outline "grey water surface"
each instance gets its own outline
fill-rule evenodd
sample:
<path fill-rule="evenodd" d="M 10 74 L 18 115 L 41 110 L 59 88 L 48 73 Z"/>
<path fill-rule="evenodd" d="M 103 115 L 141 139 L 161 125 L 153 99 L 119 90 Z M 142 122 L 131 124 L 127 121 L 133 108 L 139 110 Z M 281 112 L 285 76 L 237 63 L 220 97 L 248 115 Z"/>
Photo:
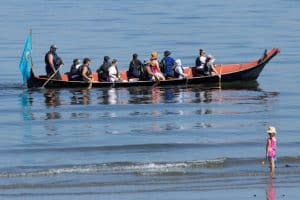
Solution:
<path fill-rule="evenodd" d="M 278 129 L 278 150 L 277 167 L 279 192 L 287 179 L 292 191 L 299 187 L 300 158 L 299 83 L 300 1 L 293 0 L 211 1 L 188 0 L 144 1 L 112 1 L 30 0 L 26 1 L 10 0 L 0 6 L 0 65 L 1 69 L 0 100 L 0 199 L 203 199 L 219 199 L 218 193 L 210 192 L 239 187 L 249 197 L 251 189 L 265 187 L 268 168 L 260 164 L 265 152 L 266 128 L 271 125 Z M 44 56 L 52 43 L 58 46 L 58 53 L 66 63 L 61 72 L 67 72 L 74 58 L 91 57 L 93 72 L 97 69 L 105 55 L 119 59 L 119 69 L 127 69 L 132 53 L 138 53 L 141 59 L 148 58 L 154 49 L 162 56 L 164 50 L 171 50 L 173 58 L 180 58 L 185 66 L 193 65 L 200 47 L 216 57 L 216 63 L 238 63 L 251 61 L 260 57 L 265 49 L 278 48 L 282 51 L 268 64 L 256 82 L 231 84 L 222 84 L 222 88 L 197 86 L 85 89 L 28 89 L 23 85 L 18 66 L 26 37 L 32 28 L 34 69 L 37 74 L 44 74 Z"/>

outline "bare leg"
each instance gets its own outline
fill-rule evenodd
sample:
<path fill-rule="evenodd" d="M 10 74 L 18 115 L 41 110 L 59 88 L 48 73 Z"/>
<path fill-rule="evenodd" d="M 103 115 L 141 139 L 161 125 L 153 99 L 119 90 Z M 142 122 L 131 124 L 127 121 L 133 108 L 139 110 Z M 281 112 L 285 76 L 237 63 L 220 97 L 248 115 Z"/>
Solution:
<path fill-rule="evenodd" d="M 269 158 L 270 168 L 270 174 L 273 179 L 275 176 L 275 159 L 273 158 Z"/>

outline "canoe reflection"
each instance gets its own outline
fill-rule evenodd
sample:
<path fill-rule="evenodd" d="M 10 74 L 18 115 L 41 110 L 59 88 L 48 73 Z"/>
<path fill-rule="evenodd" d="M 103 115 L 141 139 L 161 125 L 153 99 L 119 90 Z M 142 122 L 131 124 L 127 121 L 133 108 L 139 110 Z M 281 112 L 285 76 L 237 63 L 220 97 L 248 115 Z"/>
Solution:
<path fill-rule="evenodd" d="M 71 98 L 71 105 L 77 105 L 75 104 L 83 105 L 87 105 L 91 103 L 90 92 L 91 91 L 87 89 L 84 89 L 80 90 L 72 90 L 70 91 L 72 95 Z"/>
<path fill-rule="evenodd" d="M 180 87 L 141 87 L 119 88 L 107 88 L 87 90 L 88 89 L 69 89 L 60 90 L 54 89 L 29 91 L 30 93 L 34 93 L 31 100 L 31 105 L 38 101 L 39 94 L 43 94 L 46 108 L 55 108 L 59 107 L 63 104 L 76 105 L 98 105 L 96 104 L 105 105 L 128 104 L 153 104 L 176 103 L 210 103 L 214 102 L 221 103 L 230 101 L 230 103 L 237 103 L 249 101 L 259 101 L 266 104 L 265 100 L 273 96 L 277 96 L 278 92 L 265 92 L 258 88 L 258 84 L 255 82 L 252 84 L 248 83 L 247 85 L 238 85 L 235 89 L 232 85 L 226 89 L 226 85 L 222 86 L 222 89 L 216 88 L 203 88 L 198 86 Z M 52 114 L 57 117 L 57 115 Z"/>
<path fill-rule="evenodd" d="M 61 105 L 60 98 L 60 90 L 50 89 L 44 91 L 45 103 L 48 108 L 52 107 L 56 107 L 60 105 Z"/>
<path fill-rule="evenodd" d="M 44 93 L 45 100 L 45 104 L 47 108 L 54 108 L 60 105 L 61 105 L 60 96 L 60 91 L 58 90 L 52 89 L 48 89 L 50 90 L 45 90 Z M 46 114 L 45 119 L 48 120 L 59 119 L 61 118 L 61 114 L 58 112 L 54 111 L 52 112 L 46 112 Z M 51 130 L 54 128 L 48 128 Z"/>

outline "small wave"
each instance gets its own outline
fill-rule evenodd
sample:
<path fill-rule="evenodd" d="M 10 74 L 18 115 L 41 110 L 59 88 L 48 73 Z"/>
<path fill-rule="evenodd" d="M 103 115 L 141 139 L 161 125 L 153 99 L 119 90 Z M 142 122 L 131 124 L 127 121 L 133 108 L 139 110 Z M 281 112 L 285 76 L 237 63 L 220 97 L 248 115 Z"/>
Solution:
<path fill-rule="evenodd" d="M 0 172 L 0 178 L 13 177 L 23 177 L 46 176 L 53 176 L 73 173 L 80 174 L 103 173 L 126 173 L 130 172 L 132 173 L 155 172 L 176 172 L 176 170 L 192 169 L 199 168 L 203 168 L 222 167 L 226 159 L 222 157 L 222 159 L 209 160 L 201 161 L 173 162 L 151 162 L 147 163 L 129 162 L 118 162 L 99 164 L 86 165 L 70 166 L 56 166 L 45 169 L 37 167 L 31 168 L 21 167 L 13 171 L 5 172 L 4 171 Z M 20 169 L 24 171 L 20 173 Z"/>
<path fill-rule="evenodd" d="M 44 166 L 26 167 L 22 166 L 7 170 L 3 169 L 0 172 L 0 178 L 21 177 L 51 176 L 63 175 L 68 174 L 81 174 L 122 173 L 131 173 L 141 175 L 149 175 L 153 174 L 166 175 L 176 175 L 192 173 L 201 173 L 206 170 L 218 168 L 243 168 L 248 169 L 250 165 L 253 166 L 261 166 L 261 158 L 217 158 L 219 159 L 203 160 L 189 161 L 167 162 L 116 162 L 96 164 L 76 165 L 52 166 L 42 167 Z M 280 157 L 277 159 L 281 166 L 282 167 L 293 167 L 299 169 L 300 159 L 300 155 L 295 157 Z"/>

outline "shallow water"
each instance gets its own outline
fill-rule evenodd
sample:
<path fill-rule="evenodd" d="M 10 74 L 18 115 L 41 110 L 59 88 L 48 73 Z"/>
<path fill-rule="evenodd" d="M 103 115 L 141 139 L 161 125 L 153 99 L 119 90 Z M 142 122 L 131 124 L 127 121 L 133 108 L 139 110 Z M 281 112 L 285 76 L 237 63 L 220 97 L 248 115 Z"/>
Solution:
<path fill-rule="evenodd" d="M 0 158 L 0 197 L 6 199 L 93 199 L 101 197 L 108 199 L 186 199 L 187 195 L 189 199 L 218 199 L 216 191 L 229 189 L 236 192 L 224 196 L 237 199 L 253 197 L 253 193 L 266 197 L 264 189 L 271 183 L 267 180 L 268 168 L 259 164 L 264 157 L 266 130 L 269 125 L 277 126 L 279 142 L 276 185 L 278 199 L 283 194 L 292 199 L 298 197 L 295 188 L 299 187 L 300 156 L 299 151 L 299 84 L 297 67 L 299 46 L 299 1 L 256 1 L 246 2 L 236 1 L 226 2 L 214 0 L 209 2 L 190 1 L 155 1 L 149 2 L 131 1 L 124 3 L 120 1 L 107 2 L 91 1 L 32 1 L 10 1 L 1 7 L 0 25 L 6 29 L 0 34 L 0 63 L 2 68 L 0 90 Z M 217 58 L 217 63 L 236 63 L 249 61 L 260 57 L 265 48 L 279 47 L 282 51 L 266 67 L 257 81 L 245 83 L 222 84 L 222 89 L 196 86 L 178 87 L 157 87 L 92 89 L 30 90 L 23 86 L 18 67 L 19 60 L 29 28 L 33 29 L 33 50 L 34 68 L 38 75 L 44 73 L 43 57 L 52 42 L 58 46 L 58 52 L 67 64 L 75 57 L 91 56 L 93 72 L 99 66 L 104 55 L 119 59 L 121 69 L 126 69 L 132 53 L 138 52 L 141 59 L 148 57 L 153 49 L 161 53 L 168 48 L 174 57 L 182 59 L 184 65 L 193 65 L 199 48 L 205 49 Z M 69 71 L 68 64 L 61 72 Z"/>

